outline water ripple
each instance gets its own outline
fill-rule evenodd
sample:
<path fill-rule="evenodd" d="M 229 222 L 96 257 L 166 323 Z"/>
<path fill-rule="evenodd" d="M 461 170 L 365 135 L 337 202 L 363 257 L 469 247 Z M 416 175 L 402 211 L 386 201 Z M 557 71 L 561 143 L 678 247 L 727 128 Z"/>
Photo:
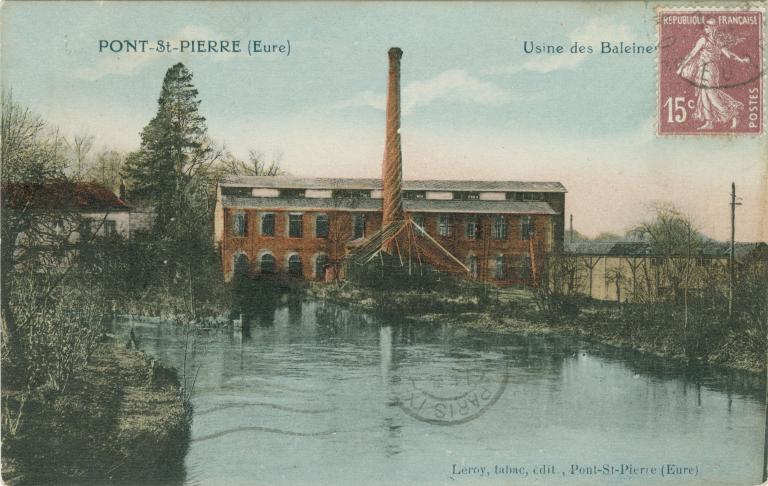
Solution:
<path fill-rule="evenodd" d="M 330 413 L 339 410 L 336 407 L 324 409 L 306 409 L 296 408 L 265 402 L 246 402 L 242 403 L 228 403 L 206 409 L 199 411 L 195 411 L 195 416 L 207 414 L 231 408 L 244 408 L 254 406 L 261 406 L 291 412 L 310 414 Z"/>
<path fill-rule="evenodd" d="M 251 426 L 249 427 L 243 427 L 235 429 L 229 429 L 192 439 L 192 442 L 200 442 L 225 436 L 230 434 L 242 432 L 250 432 L 252 431 L 273 433 L 291 436 L 308 437 L 316 437 L 334 435 L 336 431 L 306 432 L 289 431 L 275 428 L 256 426 Z"/>

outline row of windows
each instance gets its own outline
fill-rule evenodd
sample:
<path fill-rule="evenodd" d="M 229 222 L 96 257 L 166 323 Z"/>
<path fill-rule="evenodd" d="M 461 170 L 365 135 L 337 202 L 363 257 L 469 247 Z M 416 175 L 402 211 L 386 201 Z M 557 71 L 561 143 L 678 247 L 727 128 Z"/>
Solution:
<path fill-rule="evenodd" d="M 492 220 L 491 231 L 491 238 L 494 240 L 505 240 L 509 238 L 508 223 L 508 217 L 501 215 L 495 215 Z M 475 215 L 465 216 L 465 237 L 472 240 L 483 238 L 479 216 Z M 453 224 L 451 215 L 439 215 L 438 220 L 437 231 L 439 236 L 448 237 L 452 235 L 453 229 Z M 520 234 L 520 240 L 530 240 L 534 232 L 534 221 L 532 217 L 528 216 L 521 217 Z M 424 229 L 424 219 L 423 215 L 417 215 L 412 218 L 416 224 Z"/>
<path fill-rule="evenodd" d="M 288 237 L 295 238 L 304 238 L 303 224 L 305 215 L 298 213 L 288 215 Z M 246 213 L 242 212 L 238 212 L 233 215 L 232 232 L 233 236 L 240 237 L 245 237 L 248 233 L 248 219 Z M 330 229 L 328 216 L 324 214 L 319 214 L 315 216 L 315 238 L 328 238 L 330 233 Z M 274 236 L 276 227 L 275 222 L 275 214 L 271 213 L 266 213 L 261 216 L 261 221 L 260 234 L 263 236 Z M 362 238 L 365 236 L 365 214 L 353 214 L 353 239 Z"/>
<path fill-rule="evenodd" d="M 339 198 L 370 199 L 372 194 L 371 190 L 345 189 L 340 190 L 334 190 L 330 192 L 332 198 Z M 541 201 L 545 200 L 545 193 L 541 192 L 505 192 L 504 196 L 506 200 L 519 201 Z M 481 191 L 452 191 L 452 200 L 481 200 Z M 251 196 L 251 188 L 245 187 L 227 187 L 222 189 L 222 195 L 242 197 L 247 197 Z M 306 189 L 300 189 L 286 188 L 278 190 L 279 197 L 286 198 L 302 198 L 306 197 Z M 403 190 L 402 195 L 403 199 L 426 199 L 427 190 Z"/>
<path fill-rule="evenodd" d="M 491 238 L 495 240 L 505 240 L 509 238 L 507 217 L 502 215 L 495 215 L 492 220 L 491 233 Z M 469 239 L 482 239 L 482 228 L 478 215 L 472 215 L 465 218 L 465 236 Z M 292 238 L 303 238 L 303 214 L 288 214 L 288 236 Z M 248 221 L 246 213 L 237 211 L 234 215 L 232 230 L 233 236 L 244 237 L 248 232 Z M 315 217 L 315 238 L 328 238 L 330 230 L 328 215 L 318 213 Z M 275 236 L 275 213 L 266 213 L 261 216 L 261 224 L 260 235 L 265 236 Z M 453 226 L 451 215 L 438 215 L 438 236 L 447 237 L 452 236 Z M 521 240 L 528 240 L 532 237 L 534 230 L 534 222 L 531 216 L 522 216 L 519 235 Z M 363 238 L 365 234 L 365 214 L 354 214 L 353 219 L 353 239 Z M 414 221 L 420 228 L 425 228 L 425 218 L 423 214 L 417 214 L 412 217 Z"/>

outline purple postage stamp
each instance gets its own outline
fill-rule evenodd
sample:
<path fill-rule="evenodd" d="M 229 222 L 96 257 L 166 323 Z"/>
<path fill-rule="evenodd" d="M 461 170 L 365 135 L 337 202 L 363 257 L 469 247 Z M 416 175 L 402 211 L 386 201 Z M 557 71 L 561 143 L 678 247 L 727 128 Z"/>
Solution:
<path fill-rule="evenodd" d="M 659 39 L 658 133 L 662 135 L 699 134 L 761 134 L 763 130 L 763 10 L 749 8 L 705 9 L 658 9 Z"/>

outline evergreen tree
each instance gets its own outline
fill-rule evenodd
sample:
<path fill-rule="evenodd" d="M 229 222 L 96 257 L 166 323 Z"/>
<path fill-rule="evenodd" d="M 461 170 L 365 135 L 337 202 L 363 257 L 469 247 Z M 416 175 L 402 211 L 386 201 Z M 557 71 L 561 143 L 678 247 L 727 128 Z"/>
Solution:
<path fill-rule="evenodd" d="M 207 130 L 204 117 L 198 111 L 200 103 L 197 90 L 192 83 L 192 74 L 181 62 L 170 68 L 165 75 L 158 103 L 157 114 L 141 132 L 141 148 L 128 157 L 124 172 L 130 187 L 130 196 L 132 200 L 153 206 L 157 215 L 155 223 L 156 234 L 167 235 L 177 221 L 194 205 L 201 181 L 198 172 L 210 163 L 212 150 L 206 136 Z"/>

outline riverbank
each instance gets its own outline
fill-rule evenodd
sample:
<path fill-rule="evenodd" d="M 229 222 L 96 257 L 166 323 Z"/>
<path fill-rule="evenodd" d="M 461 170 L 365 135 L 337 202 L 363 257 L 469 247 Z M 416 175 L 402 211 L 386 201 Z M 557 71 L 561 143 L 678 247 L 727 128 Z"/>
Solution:
<path fill-rule="evenodd" d="M 179 381 L 175 371 L 138 351 L 126 349 L 124 345 L 110 341 L 99 344 L 86 367 L 74 377 L 63 394 L 39 389 L 24 397 L 21 390 L 3 389 L 3 405 L 16 412 L 21 409 L 18 430 L 12 435 L 5 427 L 2 448 L 2 476 L 5 484 L 14 485 L 51 483 L 169 482 L 179 482 L 184 478 L 183 462 L 189 442 L 189 416 L 179 395 Z"/>
<path fill-rule="evenodd" d="M 669 326 L 668 322 L 681 322 L 685 317 L 674 309 L 662 319 L 649 320 L 644 313 L 642 319 L 636 309 L 628 306 L 621 308 L 594 301 L 583 303 L 579 309 L 559 314 L 542 311 L 537 304 L 534 293 L 529 289 L 498 289 L 467 286 L 466 291 L 400 290 L 383 292 L 346 283 L 340 286 L 333 284 L 315 284 L 309 288 L 309 293 L 317 298 L 351 306 L 366 312 L 399 314 L 414 320 L 442 323 L 500 333 L 517 332 L 578 336 L 614 346 L 624 347 L 677 359 L 695 360 L 718 366 L 758 373 L 765 371 L 765 335 L 754 335 L 748 331 L 733 331 L 720 334 L 717 345 L 700 321 L 692 321 L 687 332 L 681 332 L 680 326 Z"/>

